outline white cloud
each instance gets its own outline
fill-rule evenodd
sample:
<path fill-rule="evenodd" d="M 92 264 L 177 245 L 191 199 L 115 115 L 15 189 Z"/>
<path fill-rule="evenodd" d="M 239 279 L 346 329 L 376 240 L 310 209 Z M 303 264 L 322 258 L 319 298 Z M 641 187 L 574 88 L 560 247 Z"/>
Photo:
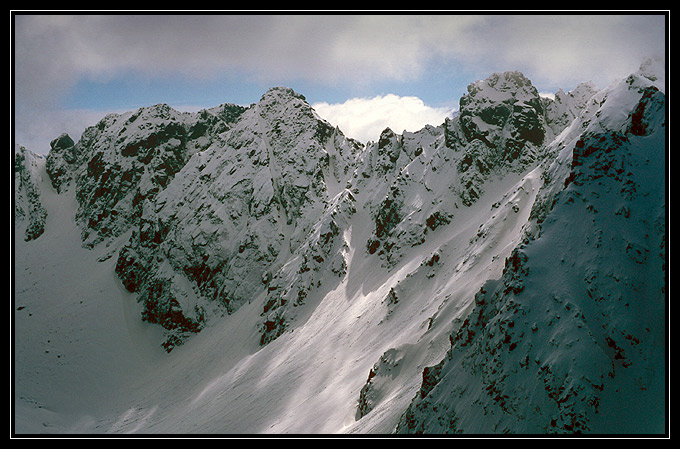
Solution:
<path fill-rule="evenodd" d="M 427 106 L 420 98 L 409 96 L 399 96 L 392 94 L 388 94 L 371 98 L 352 98 L 343 103 L 329 104 L 324 102 L 311 105 L 320 116 L 335 126 L 339 126 L 345 135 L 365 143 L 370 140 L 377 140 L 384 129 L 388 127 L 399 134 L 405 131 L 418 131 L 428 124 L 435 126 L 441 125 L 446 117 L 453 112 L 453 108 L 442 108 Z"/>

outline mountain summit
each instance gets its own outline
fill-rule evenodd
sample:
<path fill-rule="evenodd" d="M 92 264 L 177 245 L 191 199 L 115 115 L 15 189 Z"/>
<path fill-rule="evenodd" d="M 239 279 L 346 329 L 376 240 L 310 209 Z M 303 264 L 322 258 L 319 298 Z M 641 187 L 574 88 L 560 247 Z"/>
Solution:
<path fill-rule="evenodd" d="M 209 314 L 231 313 L 269 288 L 269 281 L 306 239 L 319 215 L 329 206 L 338 185 L 342 185 L 359 146 L 316 115 L 302 96 L 287 88 L 273 88 L 266 92 L 259 102 L 247 109 L 229 131 L 221 134 L 219 142 L 196 154 L 182 169 L 175 178 L 141 214 L 138 227 L 120 253 L 116 270 L 129 291 L 138 293 L 144 306 L 143 318 L 161 325 L 172 332 L 165 346 L 171 348 L 189 333 L 198 331 Z"/>
<path fill-rule="evenodd" d="M 615 86 L 596 95 L 600 108 L 592 115 L 581 114 L 571 126 L 584 132 L 574 139 L 558 139 L 549 150 L 562 148 L 556 158 L 544 160 L 544 185 L 534 206 L 541 237 L 524 239 L 506 260 L 502 276 L 484 283 L 475 296 L 473 309 L 452 336 L 450 349 L 439 364 L 424 369 L 422 388 L 398 423 L 397 432 L 545 433 L 643 433 L 663 420 L 664 363 L 665 228 L 665 186 L 652 173 L 663 173 L 665 155 L 664 96 L 649 77 L 635 74 Z M 644 409 L 644 418 L 637 413 Z"/>
<path fill-rule="evenodd" d="M 16 282 L 16 428 L 18 433 L 268 433 L 659 434 L 665 430 L 666 198 L 665 194 L 666 108 L 663 76 L 657 63 L 645 62 L 639 71 L 603 90 L 588 82 L 545 99 L 520 71 L 500 72 L 470 84 L 456 116 L 414 132 L 383 131 L 364 146 L 318 116 L 302 95 L 286 87 L 274 87 L 248 108 L 227 103 L 195 113 L 181 113 L 163 104 L 105 117 L 74 142 L 67 134 L 57 137 L 45 159 L 17 146 L 14 159 Z"/>

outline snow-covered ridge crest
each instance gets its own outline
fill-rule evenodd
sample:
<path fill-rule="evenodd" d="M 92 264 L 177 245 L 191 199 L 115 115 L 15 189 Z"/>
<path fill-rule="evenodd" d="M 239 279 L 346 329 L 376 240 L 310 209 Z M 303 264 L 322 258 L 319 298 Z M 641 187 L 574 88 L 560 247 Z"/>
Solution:
<path fill-rule="evenodd" d="M 74 188 L 79 205 L 76 219 L 82 231 L 84 244 L 91 246 L 105 241 L 109 242 L 125 233 L 141 214 L 144 201 L 155 197 L 183 166 L 192 154 L 206 147 L 230 126 L 231 122 L 239 116 L 245 108 L 227 104 L 194 114 L 179 112 L 164 103 L 121 114 L 109 114 L 93 126 L 86 128 L 78 142 L 74 142 L 68 135 L 63 135 L 53 141 L 51 150 L 47 157 L 47 173 L 55 189 L 59 192 Z"/>
<path fill-rule="evenodd" d="M 502 278 L 488 281 L 475 296 L 475 306 L 460 327 L 452 333 L 450 350 L 440 363 L 424 370 L 421 390 L 399 421 L 397 432 L 452 433 L 632 433 L 663 432 L 664 339 L 665 271 L 665 186 L 662 174 L 665 170 L 665 98 L 648 72 L 635 74 L 596 94 L 598 109 L 584 112 L 557 144 L 565 146 L 559 157 L 550 163 L 541 197 L 550 197 L 549 202 L 536 201 L 540 206 L 540 238 L 526 239 L 507 260 Z M 647 409 L 644 418 L 631 410 Z M 621 408 L 620 397 L 626 397 L 626 406 Z"/>
<path fill-rule="evenodd" d="M 248 108 L 225 105 L 190 115 L 162 106 L 106 117 L 77 143 L 60 135 L 46 161 L 36 160 L 47 217 L 43 234 L 32 240 L 16 239 L 19 263 L 17 270 L 17 401 L 21 432 L 125 433 L 495 433 L 656 432 L 663 425 L 664 381 L 665 206 L 663 192 L 666 98 L 651 65 L 601 91 L 588 83 L 543 99 L 520 72 L 502 72 L 472 84 L 463 114 L 415 132 L 397 133 L 388 128 L 365 148 L 319 117 L 300 93 L 275 86 Z M 67 224 L 78 211 L 78 229 Z"/>
<path fill-rule="evenodd" d="M 87 247 L 130 237 L 119 252 L 117 243 L 109 255 L 117 257 L 116 271 L 127 289 L 136 293 L 144 307 L 143 318 L 169 329 L 168 349 L 202 327 L 207 317 L 234 312 L 244 303 L 265 295 L 263 334 L 278 335 L 287 325 L 278 306 L 290 302 L 291 285 L 312 282 L 300 267 L 296 276 L 276 272 L 298 258 L 334 259 L 331 270 L 342 273 L 341 245 L 325 256 L 295 255 L 299 249 L 317 246 L 308 241 L 311 230 L 320 228 L 319 217 L 330 217 L 331 204 L 345 204 L 344 211 L 356 209 L 355 198 L 359 193 L 359 208 L 369 210 L 374 223 L 374 234 L 365 241 L 367 255 L 375 253 L 386 267 L 395 266 L 408 248 L 423 245 L 429 233 L 452 221 L 457 208 L 471 206 L 483 193 L 486 180 L 512 172 L 518 173 L 537 162 L 543 137 L 552 133 L 537 91 L 520 72 L 505 72 L 470 85 L 461 116 L 438 127 L 428 126 L 418 132 L 399 136 L 388 129 L 366 149 L 318 116 L 302 95 L 286 87 L 273 87 L 263 94 L 259 102 L 247 108 L 226 104 L 194 114 L 177 112 L 163 103 L 123 114 L 109 114 L 96 125 L 87 129 L 76 144 L 67 135 L 55 140 L 47 161 L 49 177 L 57 191 L 74 187 L 79 206 L 77 217 Z M 581 103 L 568 104 L 561 112 L 575 114 Z M 282 277 L 288 278 L 287 287 L 280 285 Z M 334 228 L 333 236 L 342 234 Z"/>

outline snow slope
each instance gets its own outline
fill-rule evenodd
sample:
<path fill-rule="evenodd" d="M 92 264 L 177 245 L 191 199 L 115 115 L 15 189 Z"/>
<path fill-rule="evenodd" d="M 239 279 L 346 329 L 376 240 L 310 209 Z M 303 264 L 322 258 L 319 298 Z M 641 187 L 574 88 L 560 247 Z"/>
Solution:
<path fill-rule="evenodd" d="M 434 315 L 447 322 L 463 315 L 472 295 L 487 278 L 499 275 L 505 253 L 517 243 L 518 223 L 510 203 L 531 204 L 537 178 L 534 174 L 523 181 L 505 181 L 491 202 L 502 200 L 507 189 L 523 192 L 506 200 L 513 222 L 493 231 L 495 238 L 469 252 L 485 269 L 470 276 L 471 267 L 462 262 L 456 273 L 434 283 L 430 278 L 438 269 L 427 265 L 429 247 L 424 247 L 392 273 L 366 259 L 361 252 L 348 254 L 347 278 L 322 298 L 304 325 L 260 348 L 254 323 L 260 318 L 261 304 L 254 302 L 206 328 L 169 354 L 162 350 L 160 329 L 138 319 L 139 305 L 111 274 L 113 258 L 97 262 L 108 250 L 76 250 L 80 232 L 69 219 L 76 206 L 71 198 L 71 211 L 63 206 L 64 198 L 54 195 L 46 201 L 53 226 L 63 229 L 61 239 L 42 240 L 39 252 L 27 251 L 24 241 L 16 241 L 15 282 L 17 286 L 15 328 L 17 432 L 40 433 L 139 432 L 164 433 L 298 433 L 389 432 L 419 386 L 419 371 L 442 357 L 448 346 L 448 327 L 429 326 Z M 359 393 L 374 363 L 388 350 L 405 359 L 392 392 L 386 390 L 373 414 L 381 418 L 355 421 Z M 478 223 L 487 221 L 495 212 L 484 201 L 448 233 L 443 230 L 431 246 L 456 250 L 477 235 Z M 359 213 L 344 236 L 348 242 L 364 242 L 371 217 Z M 384 300 L 393 284 L 404 298 L 394 312 Z M 446 285 L 457 285 L 452 295 Z M 530 207 L 523 207 L 524 219 Z"/>
<path fill-rule="evenodd" d="M 575 139 L 556 141 L 556 148 L 565 143 L 560 155 L 548 169 L 553 184 L 546 184 L 545 198 L 549 198 L 549 211 L 540 222 L 540 237 L 529 239 L 513 250 L 500 279 L 491 278 L 475 295 L 475 306 L 461 327 L 452 334 L 451 348 L 441 362 L 425 370 L 421 389 L 400 421 L 398 432 L 455 433 L 564 433 L 629 434 L 664 433 L 665 425 L 665 372 L 666 238 L 666 185 L 660 174 L 665 171 L 665 98 L 652 79 L 637 73 L 598 94 L 599 110 L 577 125 L 586 130 Z"/>
<path fill-rule="evenodd" d="M 537 101 L 537 93 L 516 71 L 494 76 L 472 89 L 468 109 L 500 111 L 442 125 L 400 135 L 389 130 L 355 156 L 355 145 L 308 113 L 302 98 L 280 88 L 268 92 L 259 106 L 250 108 L 231 126 L 206 134 L 199 150 L 189 150 L 187 162 L 145 208 L 140 219 L 85 250 L 81 226 L 74 219 L 82 207 L 73 188 L 58 193 L 45 172 L 40 178 L 46 233 L 30 242 L 18 226 L 14 236 L 14 429 L 17 434 L 385 434 L 402 431 L 489 433 L 660 431 L 662 406 L 656 406 L 631 428 L 632 417 L 663 397 L 663 303 L 665 239 L 663 185 L 654 181 L 664 169 L 663 95 L 651 89 L 658 69 L 649 66 L 619 86 L 594 93 L 584 84 L 557 108 Z M 203 234 L 208 246 L 231 255 L 214 237 L 214 217 L 228 214 L 215 199 L 225 192 L 255 206 L 241 228 L 220 228 L 225 235 L 240 235 L 245 229 L 281 238 L 264 284 L 226 313 L 200 295 L 204 290 L 171 264 L 194 251 L 188 241 Z M 163 252 L 147 260 L 156 274 L 169 273 L 186 297 L 210 312 L 199 331 L 166 352 L 167 329 L 140 319 L 146 307 L 129 288 L 130 277 L 116 277 L 125 250 L 144 251 L 135 240 L 158 222 L 172 224 Z M 549 391 L 532 399 L 529 388 L 576 386 L 587 373 L 616 375 L 595 384 L 600 413 L 588 413 L 584 428 L 565 421 L 579 401 L 555 403 Z M 574 149 L 595 148 L 596 136 L 612 131 L 630 134 L 618 163 L 630 168 L 631 175 L 595 177 L 602 165 L 597 152 L 580 151 L 574 164 Z M 315 195 L 282 199 L 278 183 L 314 189 Z M 241 170 L 254 188 L 235 189 L 229 174 Z M 272 152 L 277 140 L 297 142 L 293 155 Z M 621 196 L 621 183 L 632 178 L 637 189 L 634 197 Z M 607 355 L 572 361 L 571 354 L 599 349 Z M 307 126 L 286 126 L 285 117 L 298 114 Z M 509 141 L 517 152 L 511 157 L 495 149 Z M 528 313 L 520 320 L 508 305 L 520 303 Z M 530 375 L 519 374 L 514 364 L 532 365 Z M 291 167 L 283 164 L 288 157 L 310 163 Z M 653 307 L 634 301 L 641 296 L 654 298 Z M 608 239 L 605 232 L 615 227 L 626 232 Z M 605 318 L 589 320 L 603 303 Z M 505 342 L 504 335 L 523 333 L 523 339 Z M 620 392 L 635 404 L 621 409 Z M 575 279 L 549 284 L 566 272 Z M 198 210 L 174 225 L 171 218 Z M 309 205 L 308 209 L 282 209 L 282 205 Z M 645 94 L 648 106 L 633 116 Z M 588 302 L 588 288 L 600 301 Z M 260 265 L 250 274 L 263 279 Z M 581 311 L 589 319 L 586 327 L 579 320 Z M 488 145 L 470 132 L 488 136 Z M 315 185 L 308 173 L 324 181 Z M 465 399 L 452 401 L 451 391 Z M 574 298 L 573 285 L 583 294 Z M 476 377 L 474 366 L 486 373 Z"/>

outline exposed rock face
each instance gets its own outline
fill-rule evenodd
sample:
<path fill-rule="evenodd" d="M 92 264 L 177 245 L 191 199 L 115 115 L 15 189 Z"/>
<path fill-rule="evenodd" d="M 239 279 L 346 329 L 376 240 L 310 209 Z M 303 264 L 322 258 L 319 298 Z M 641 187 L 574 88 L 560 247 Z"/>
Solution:
<path fill-rule="evenodd" d="M 361 390 L 357 408 L 356 419 L 360 419 L 372 411 L 375 405 L 381 401 L 383 392 L 381 387 L 385 384 L 390 382 L 393 377 L 400 371 L 403 355 L 397 350 L 393 348 L 384 353 L 369 372 L 367 381 Z"/>
<path fill-rule="evenodd" d="M 73 185 L 79 205 L 77 220 L 81 227 L 84 244 L 90 246 L 120 236 L 139 220 L 144 200 L 151 199 L 166 186 L 193 153 L 207 146 L 229 127 L 230 123 L 224 120 L 234 120 L 245 108 L 233 105 L 226 105 L 194 114 L 182 113 L 162 104 L 123 114 L 109 114 L 96 125 L 86 129 L 76 144 L 69 136 L 63 135 L 53 141 L 47 164 L 47 172 L 56 190 L 61 192 Z"/>
<path fill-rule="evenodd" d="M 519 72 L 494 73 L 488 79 L 468 85 L 468 94 L 460 99 L 460 115 L 448 119 L 439 127 L 428 126 L 415 133 L 406 132 L 401 136 L 388 129 L 384 130 L 377 142 L 369 143 L 358 163 L 358 168 L 352 181 L 355 193 L 364 192 L 375 223 L 374 235 L 365 243 L 369 254 L 377 254 L 388 267 L 401 260 L 400 248 L 416 246 L 425 242 L 428 234 L 441 225 L 452 222 L 459 208 L 473 205 L 483 194 L 488 181 L 513 173 L 523 173 L 543 160 L 548 142 L 588 106 L 589 94 L 593 94 L 592 85 L 582 85 L 573 92 L 559 95 L 570 99 L 557 102 L 539 97 L 536 88 Z"/>
<path fill-rule="evenodd" d="M 301 428 L 293 411 L 323 397 L 326 386 L 349 407 L 328 420 L 326 429 L 376 430 L 403 433 L 606 433 L 646 431 L 663 422 L 666 255 L 665 156 L 665 97 L 651 62 L 613 88 L 598 91 L 589 83 L 546 99 L 518 72 L 499 73 L 470 85 L 459 114 L 441 124 L 400 134 L 389 128 L 363 147 L 317 116 L 304 97 L 288 88 L 272 88 L 248 108 L 227 104 L 190 115 L 162 105 L 106 116 L 75 142 L 65 134 L 54 140 L 46 160 L 22 148 L 15 150 L 15 227 L 27 241 L 50 234 L 40 187 L 73 194 L 78 203 L 76 220 L 87 248 L 105 244 L 121 283 L 141 301 L 143 319 L 163 327 L 167 352 L 207 326 L 253 302 L 232 335 L 245 335 L 264 346 L 242 365 L 231 356 L 218 379 L 203 379 L 204 392 L 220 390 L 221 403 L 202 393 L 193 404 L 213 413 L 239 394 L 243 401 L 260 400 L 275 387 L 279 404 L 291 405 L 277 427 L 260 423 L 266 431 Z M 281 392 L 320 366 L 310 395 Z M 169 428 L 176 414 L 160 410 L 151 422 Z M 339 342 L 350 347 L 327 355 L 324 349 Z M 328 384 L 322 375 L 341 370 Z M 258 394 L 240 395 L 254 384 Z M 271 364 L 271 354 L 286 360 Z M 184 429 L 205 429 L 190 422 Z"/>
<path fill-rule="evenodd" d="M 478 139 L 493 149 L 500 148 L 504 149 L 502 159 L 510 161 L 516 159 L 526 144 L 541 145 L 546 137 L 546 130 L 543 105 L 536 89 L 527 78 L 519 72 L 494 73 L 485 80 L 470 84 L 468 88 L 468 94 L 463 96 L 460 101 L 460 121 L 468 142 Z"/>
<path fill-rule="evenodd" d="M 644 174 L 664 171 L 664 96 L 644 77 L 636 75 L 600 95 L 600 108 L 592 116 L 583 116 L 574 129 L 587 129 L 579 138 L 570 140 L 553 162 L 543 190 L 550 193 L 550 207 L 542 213 L 540 239 L 527 239 L 508 257 L 502 279 L 488 281 L 475 297 L 475 306 L 465 321 L 451 336 L 451 348 L 443 361 L 424 372 L 421 392 L 400 419 L 397 433 L 568 433 L 649 431 L 647 418 L 663 423 L 663 403 L 648 408 L 650 415 L 639 422 L 624 418 L 626 414 L 615 397 L 627 397 L 626 407 L 639 408 L 662 390 L 663 377 L 654 373 L 663 363 L 663 323 L 665 272 L 664 184 Z"/>
<path fill-rule="evenodd" d="M 67 134 L 62 134 L 50 143 L 50 151 L 47 156 L 46 161 L 46 170 L 53 186 L 57 192 L 61 192 L 66 185 L 70 182 L 73 164 L 77 162 L 77 150 L 71 137 Z"/>
<path fill-rule="evenodd" d="M 268 91 L 259 102 L 247 110 L 219 142 L 194 155 L 172 181 L 147 208 L 129 242 L 120 255 L 117 270 L 127 288 L 138 293 L 145 307 L 144 318 L 174 331 L 166 344 L 170 348 L 182 340 L 182 335 L 198 330 L 207 315 L 231 312 L 265 292 L 272 297 L 263 311 L 263 343 L 280 333 L 286 321 L 273 312 L 289 300 L 291 287 L 282 283 L 283 274 L 277 273 L 287 262 L 286 271 L 291 266 L 288 258 L 317 245 L 308 240 L 321 238 L 327 247 L 319 254 L 303 254 L 298 257 L 310 257 L 309 263 L 323 263 L 337 233 L 332 221 L 317 223 L 330 205 L 337 186 L 342 186 L 359 147 L 317 116 L 302 96 L 289 89 L 275 88 Z M 304 300 L 302 291 L 295 290 L 296 302 Z"/>
<path fill-rule="evenodd" d="M 533 85 L 518 72 L 505 72 L 468 86 L 469 94 L 461 98 L 461 114 L 438 127 L 428 126 L 417 132 L 400 135 L 388 128 L 364 149 L 317 116 L 302 96 L 288 88 L 272 88 L 250 109 L 228 104 L 194 114 L 182 113 L 162 104 L 123 114 L 110 114 L 84 132 L 77 144 L 67 134 L 54 139 L 46 169 L 57 192 L 74 187 L 79 206 L 77 218 L 86 247 L 109 241 L 132 231 L 129 241 L 119 252 L 116 270 L 125 288 L 137 294 L 144 305 L 143 318 L 169 329 L 167 348 L 171 349 L 188 335 L 201 329 L 207 317 L 231 312 L 262 294 L 265 298 L 260 328 L 262 345 L 283 333 L 312 289 L 320 287 L 323 276 L 340 279 L 345 271 L 343 226 L 359 207 L 369 211 L 376 225 L 365 249 L 389 268 L 401 260 L 404 250 L 425 243 L 428 234 L 453 221 L 457 208 L 472 205 L 482 194 L 486 179 L 522 170 L 536 162 L 541 142 L 554 131 L 546 126 L 545 108 Z M 562 115 L 577 114 L 581 103 L 574 101 L 558 109 Z"/>

